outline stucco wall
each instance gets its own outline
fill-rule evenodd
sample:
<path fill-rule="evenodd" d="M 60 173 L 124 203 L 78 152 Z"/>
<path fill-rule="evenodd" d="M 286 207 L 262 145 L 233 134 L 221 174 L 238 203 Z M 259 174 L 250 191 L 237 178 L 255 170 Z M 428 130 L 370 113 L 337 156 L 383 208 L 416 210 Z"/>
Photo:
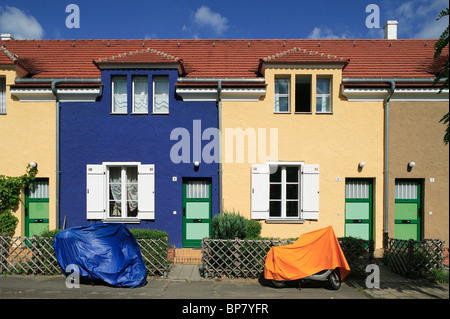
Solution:
<path fill-rule="evenodd" d="M 383 102 L 349 102 L 340 96 L 341 69 L 306 69 L 302 70 L 282 69 L 266 69 L 265 74 L 267 89 L 266 95 L 257 102 L 223 102 L 222 126 L 224 131 L 228 128 L 267 128 L 267 141 L 269 137 L 268 128 L 278 128 L 278 159 L 273 158 L 270 160 L 289 161 L 303 161 L 307 164 L 320 164 L 320 178 L 319 221 L 307 221 L 303 224 L 268 224 L 262 221 L 262 236 L 273 236 L 283 238 L 296 237 L 305 232 L 332 225 L 337 236 L 344 236 L 345 214 L 345 179 L 350 177 L 369 178 L 374 179 L 374 206 L 373 211 L 374 225 L 373 233 L 377 247 L 381 247 L 383 220 Z M 312 114 L 295 114 L 291 103 L 291 114 L 274 114 L 274 74 L 295 76 L 295 74 L 332 75 L 333 114 L 316 114 L 314 104 Z M 250 219 L 251 191 L 251 164 L 245 156 L 245 163 L 223 163 L 223 201 L 225 210 L 236 210 Z M 226 138 L 223 134 L 223 153 L 226 157 Z M 363 161 L 366 165 L 362 170 L 358 170 L 358 163 Z M 295 101 L 293 85 L 291 87 L 291 101 Z M 315 89 L 311 101 L 315 101 Z"/>
<path fill-rule="evenodd" d="M 0 157 L 0 174 L 11 176 L 16 176 L 23 175 L 26 171 L 27 164 L 31 162 L 37 162 L 39 172 L 36 177 L 45 178 L 49 178 L 50 195 L 49 204 L 49 228 L 53 230 L 56 226 L 55 209 L 55 201 L 56 193 L 55 189 L 56 167 L 56 113 L 55 102 L 20 102 L 16 97 L 12 97 L 9 91 L 9 85 L 14 84 L 14 80 L 16 76 L 15 70 L 2 68 L 0 71 L 0 75 L 5 75 L 6 79 L 7 99 L 6 97 L 7 109 L 7 115 L 0 115 L 0 134 L 1 138 Z M 23 199 L 15 214 L 19 221 L 15 235 L 20 236 L 25 235 L 24 215 L 25 213 L 23 195 Z"/>
<path fill-rule="evenodd" d="M 102 164 L 102 162 L 138 162 L 155 165 L 155 221 L 143 221 L 139 224 L 130 224 L 131 227 L 165 230 L 169 235 L 170 243 L 182 247 L 182 178 L 187 177 L 206 177 L 212 179 L 212 215 L 218 214 L 218 164 L 201 162 L 198 171 L 194 170 L 192 159 L 193 145 L 193 120 L 200 120 L 202 130 L 212 127 L 217 128 L 217 108 L 215 102 L 184 102 L 175 95 L 175 85 L 178 74 L 176 70 L 127 70 L 109 71 L 102 71 L 102 81 L 104 85 L 103 96 L 98 102 L 86 103 L 62 103 L 61 122 L 61 224 L 65 218 L 67 227 L 89 224 L 86 218 L 86 164 Z M 119 74 L 134 75 L 141 74 L 150 75 L 161 74 L 168 74 L 170 91 L 169 104 L 169 115 L 158 115 L 152 114 L 150 98 L 149 105 L 149 114 L 132 115 L 129 102 L 129 112 L 125 115 L 111 114 L 111 85 L 110 76 Z M 169 140 L 172 130 L 179 127 L 184 128 L 190 133 L 190 163 L 173 163 L 170 156 L 170 150 L 177 140 Z M 203 146 L 211 141 L 202 141 Z M 173 182 L 172 177 L 177 177 L 177 181 Z M 130 96 L 131 87 L 128 90 Z"/>
<path fill-rule="evenodd" d="M 449 111 L 448 102 L 390 102 L 390 116 L 389 181 L 389 222 L 390 234 L 394 235 L 394 219 L 395 211 L 394 207 L 395 193 L 395 178 L 421 179 L 424 185 L 423 214 L 423 238 L 438 238 L 446 241 L 446 247 L 448 247 L 449 237 L 449 147 L 442 142 L 446 126 L 439 122 L 443 115 Z M 412 169 L 407 169 L 410 161 L 416 162 Z"/>

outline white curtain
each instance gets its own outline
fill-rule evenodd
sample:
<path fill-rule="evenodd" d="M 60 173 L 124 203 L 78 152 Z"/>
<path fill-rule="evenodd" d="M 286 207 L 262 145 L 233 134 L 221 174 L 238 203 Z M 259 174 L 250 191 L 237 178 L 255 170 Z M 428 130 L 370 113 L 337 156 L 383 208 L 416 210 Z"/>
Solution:
<path fill-rule="evenodd" d="M 114 101 L 113 108 L 114 106 L 113 112 L 116 113 L 126 113 L 127 111 L 127 78 L 125 77 L 115 77 L 117 78 L 113 78 L 114 88 Z"/>
<path fill-rule="evenodd" d="M 114 217 L 121 217 L 121 187 L 121 167 L 110 167 L 109 172 L 110 199 L 110 215 Z"/>
<path fill-rule="evenodd" d="M 137 167 L 128 167 L 127 170 L 127 195 L 128 213 L 129 217 L 133 217 L 137 216 L 138 200 L 138 172 Z"/>
<path fill-rule="evenodd" d="M 162 77 L 154 77 L 154 108 L 153 112 L 156 113 L 169 113 L 169 88 L 168 77 L 164 76 L 164 77 L 160 76 Z"/>
<path fill-rule="evenodd" d="M 133 79 L 134 91 L 133 102 L 134 108 L 133 112 L 138 113 L 147 113 L 148 111 L 148 78 L 146 77 L 134 77 Z"/>

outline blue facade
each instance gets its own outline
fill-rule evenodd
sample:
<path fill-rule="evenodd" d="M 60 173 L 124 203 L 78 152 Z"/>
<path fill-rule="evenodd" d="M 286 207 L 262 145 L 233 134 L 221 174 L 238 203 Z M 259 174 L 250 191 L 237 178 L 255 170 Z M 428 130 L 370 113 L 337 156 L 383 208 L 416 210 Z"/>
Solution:
<path fill-rule="evenodd" d="M 142 220 L 138 223 L 128 224 L 129 229 L 133 227 L 162 230 L 168 232 L 170 243 L 182 247 L 183 178 L 206 178 L 211 181 L 212 217 L 218 213 L 218 162 L 209 163 L 201 162 L 199 167 L 195 168 L 193 163 L 194 141 L 193 122 L 200 119 L 202 130 L 212 127 L 217 129 L 217 107 L 215 102 L 185 102 L 174 92 L 179 71 L 172 69 L 121 69 L 119 70 L 102 70 L 103 95 L 95 102 L 61 102 L 60 149 L 61 183 L 60 188 L 60 229 L 65 221 L 66 228 L 102 221 L 92 221 L 87 219 L 86 170 L 87 165 L 101 164 L 105 162 L 140 162 L 144 164 L 154 164 L 155 169 L 154 178 L 155 195 L 154 200 L 155 220 Z M 152 114 L 152 79 L 153 75 L 169 75 L 169 114 Z M 111 75 L 126 75 L 128 80 L 128 114 L 111 114 L 112 94 Z M 148 95 L 148 114 L 132 114 L 132 75 L 147 75 L 149 84 Z M 176 128 L 185 128 L 190 134 L 190 163 L 173 163 L 170 156 L 171 149 L 179 141 L 170 139 L 171 131 Z M 202 141 L 202 147 L 211 141 Z"/>

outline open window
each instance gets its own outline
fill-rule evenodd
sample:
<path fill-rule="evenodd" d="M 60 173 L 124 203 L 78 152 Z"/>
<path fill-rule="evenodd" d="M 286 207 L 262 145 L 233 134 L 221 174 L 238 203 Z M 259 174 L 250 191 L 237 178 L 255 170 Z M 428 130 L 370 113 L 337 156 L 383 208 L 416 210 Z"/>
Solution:
<path fill-rule="evenodd" d="M 311 75 L 296 75 L 295 92 L 295 113 L 311 113 Z"/>

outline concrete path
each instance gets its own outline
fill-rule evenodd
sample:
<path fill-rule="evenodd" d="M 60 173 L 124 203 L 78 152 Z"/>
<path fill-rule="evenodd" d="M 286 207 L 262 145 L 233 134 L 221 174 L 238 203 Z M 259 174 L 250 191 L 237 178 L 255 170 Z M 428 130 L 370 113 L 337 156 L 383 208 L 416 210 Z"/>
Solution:
<path fill-rule="evenodd" d="M 205 279 L 200 276 L 199 265 L 175 265 L 166 277 L 153 278 L 149 276 L 147 285 L 140 288 L 118 288 L 99 285 L 81 284 L 79 288 L 66 288 L 65 276 L 0 276 L 0 299 L 36 298 L 49 299 L 184 299 L 324 299 L 422 299 L 449 299 L 449 284 L 432 284 L 425 280 L 409 280 L 391 273 L 387 268 L 381 267 L 381 289 L 367 289 L 363 281 L 345 280 L 339 290 L 335 291 L 325 288 L 321 282 L 313 282 L 305 283 L 302 290 L 298 290 L 295 286 L 290 286 L 280 289 L 275 288 L 267 281 L 261 278 L 257 279 Z"/>

